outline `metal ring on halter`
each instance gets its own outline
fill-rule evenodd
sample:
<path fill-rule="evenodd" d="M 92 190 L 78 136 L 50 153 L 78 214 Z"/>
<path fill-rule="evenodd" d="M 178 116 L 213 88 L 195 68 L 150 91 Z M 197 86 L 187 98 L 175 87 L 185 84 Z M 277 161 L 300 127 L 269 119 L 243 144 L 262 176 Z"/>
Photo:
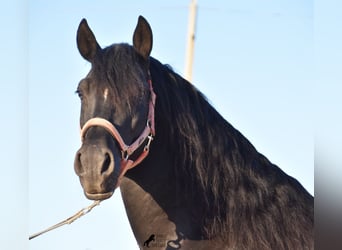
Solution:
<path fill-rule="evenodd" d="M 123 149 L 121 152 L 122 156 L 122 160 L 123 158 L 126 162 L 127 161 L 130 155 L 129 155 L 127 150 L 123 151 Z"/>

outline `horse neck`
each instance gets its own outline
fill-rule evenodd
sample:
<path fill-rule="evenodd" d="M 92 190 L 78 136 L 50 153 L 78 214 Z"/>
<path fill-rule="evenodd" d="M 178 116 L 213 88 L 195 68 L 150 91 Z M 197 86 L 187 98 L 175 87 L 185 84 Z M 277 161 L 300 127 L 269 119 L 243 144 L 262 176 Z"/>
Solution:
<path fill-rule="evenodd" d="M 126 176 L 121 185 L 122 196 L 133 231 L 139 244 L 143 243 L 151 234 L 161 234 L 170 239 L 179 239 L 183 237 L 195 240 L 205 239 L 214 235 L 229 233 L 229 240 L 233 245 L 243 241 L 255 243 L 254 235 L 264 237 L 262 243 L 278 246 L 283 243 L 264 243 L 270 240 L 268 228 L 273 228 L 279 234 L 291 238 L 300 238 L 301 231 L 307 233 L 306 237 L 310 238 L 311 232 L 313 203 L 312 198 L 295 180 L 284 173 L 256 151 L 249 141 L 221 117 L 205 100 L 200 94 L 195 91 L 185 82 L 179 82 L 179 77 L 169 70 L 157 71 L 155 65 L 151 70 L 155 91 L 157 95 L 156 110 L 156 136 L 151 147 L 149 156 L 137 167 L 127 172 Z M 170 115 L 170 112 L 175 112 L 173 105 L 178 105 L 178 112 L 183 104 L 186 109 L 183 113 L 190 113 L 191 109 L 201 105 L 203 117 L 196 111 L 192 112 L 194 116 L 193 123 L 184 124 L 177 127 L 176 122 L 182 123 L 182 113 Z M 201 131 L 203 136 L 199 139 L 210 145 L 210 154 L 208 148 L 183 147 L 177 142 L 182 139 L 189 140 L 186 145 L 195 145 L 195 141 L 192 141 L 194 133 L 191 128 Z M 282 210 L 281 214 L 292 214 L 287 203 L 291 200 L 291 206 L 298 207 L 297 214 L 290 218 L 284 218 L 276 212 Z M 290 221 L 291 227 L 285 228 L 275 223 L 275 219 L 282 219 Z M 269 214 L 266 218 L 260 216 L 254 218 L 252 212 L 261 210 L 268 210 Z M 202 168 L 196 168 L 199 154 L 202 158 Z M 180 102 L 187 98 L 193 98 L 187 103 L 180 104 L 174 102 Z M 189 158 L 183 151 L 193 150 L 199 150 L 191 153 Z M 266 232 L 258 232 L 259 224 L 264 226 Z M 210 163 L 203 158 L 203 154 L 209 154 L 207 158 L 212 157 Z M 211 176 L 211 179 L 199 179 L 203 175 Z M 201 123 L 202 118 L 208 119 L 211 123 Z M 275 199 L 277 193 L 281 194 L 280 199 Z M 175 79 L 173 83 L 169 83 L 171 78 Z M 163 89 L 162 84 L 169 86 Z M 244 234 L 238 234 L 242 230 Z M 179 95 L 175 96 L 177 90 Z M 205 129 L 210 127 L 210 131 Z"/>

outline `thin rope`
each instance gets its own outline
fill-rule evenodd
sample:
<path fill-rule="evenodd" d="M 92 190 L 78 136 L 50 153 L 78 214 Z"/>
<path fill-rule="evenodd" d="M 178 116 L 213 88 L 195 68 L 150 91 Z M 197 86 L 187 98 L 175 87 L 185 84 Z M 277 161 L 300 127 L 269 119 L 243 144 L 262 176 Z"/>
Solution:
<path fill-rule="evenodd" d="M 90 205 L 87 207 L 82 209 L 72 216 L 59 223 L 56 224 L 42 231 L 29 236 L 29 240 L 30 240 L 45 233 L 50 231 L 67 224 L 70 224 L 84 215 L 90 212 L 95 206 L 99 205 L 101 201 L 97 200 L 98 201 L 95 201 Z"/>

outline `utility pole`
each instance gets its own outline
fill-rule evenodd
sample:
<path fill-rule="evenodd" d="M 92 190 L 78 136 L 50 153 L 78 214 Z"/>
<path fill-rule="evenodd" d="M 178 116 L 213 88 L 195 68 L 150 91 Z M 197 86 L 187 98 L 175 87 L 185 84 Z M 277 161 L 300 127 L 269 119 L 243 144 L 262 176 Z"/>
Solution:
<path fill-rule="evenodd" d="M 197 4 L 197 0 L 191 0 L 190 7 L 189 21 L 188 26 L 187 45 L 186 49 L 185 68 L 185 77 L 190 83 L 192 80 L 192 70 L 193 66 L 194 50 L 195 34 L 196 24 Z"/>

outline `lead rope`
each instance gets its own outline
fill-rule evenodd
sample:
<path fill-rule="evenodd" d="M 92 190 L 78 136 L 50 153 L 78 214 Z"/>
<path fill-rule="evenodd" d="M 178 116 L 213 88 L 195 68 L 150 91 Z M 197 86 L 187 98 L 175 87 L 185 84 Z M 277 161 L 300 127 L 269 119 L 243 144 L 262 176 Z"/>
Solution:
<path fill-rule="evenodd" d="M 43 234 L 50 231 L 67 224 L 71 224 L 73 222 L 91 211 L 94 207 L 99 205 L 101 201 L 97 200 L 98 201 L 95 201 L 90 205 L 87 207 L 82 209 L 72 216 L 59 223 L 56 224 L 42 231 L 29 236 L 29 240 L 30 240 Z"/>

